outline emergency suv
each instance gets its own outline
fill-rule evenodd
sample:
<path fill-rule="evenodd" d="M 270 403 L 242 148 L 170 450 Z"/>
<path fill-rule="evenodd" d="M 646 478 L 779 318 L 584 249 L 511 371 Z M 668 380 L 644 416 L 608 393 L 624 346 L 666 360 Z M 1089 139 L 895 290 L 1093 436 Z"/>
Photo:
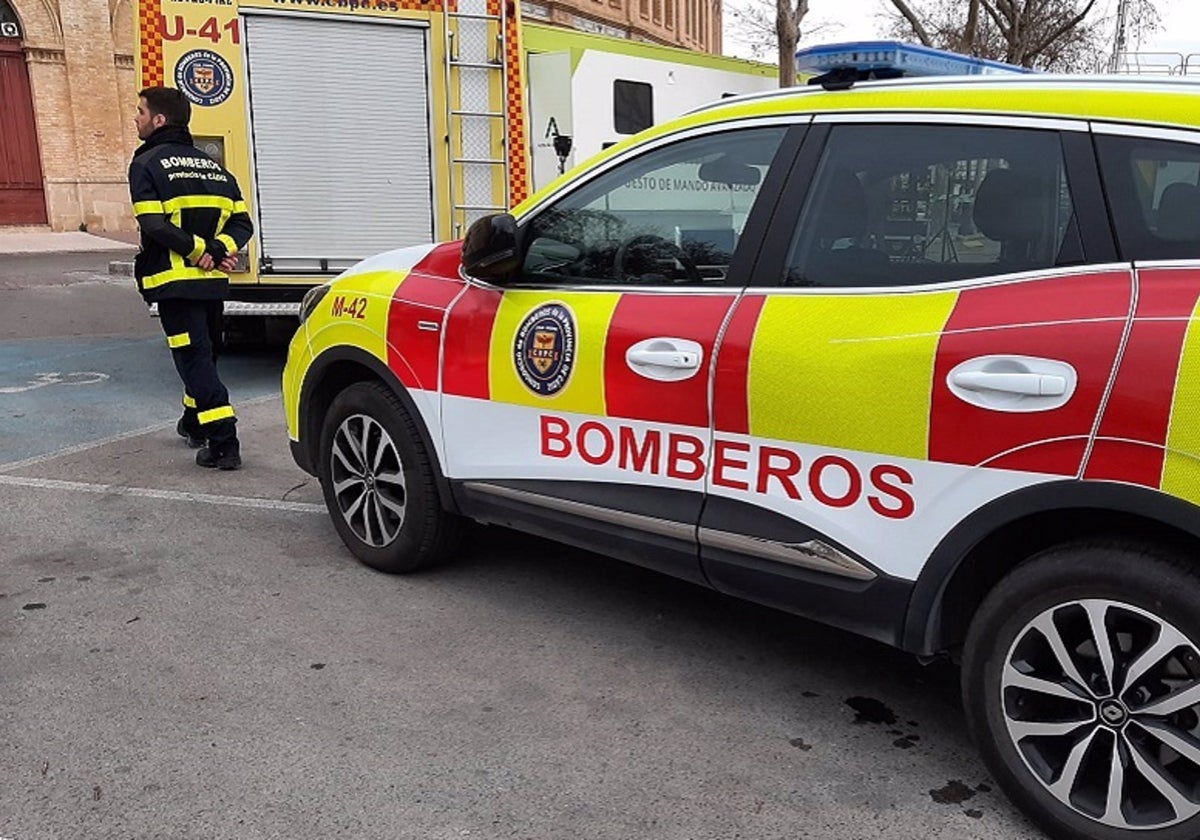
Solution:
<path fill-rule="evenodd" d="M 295 461 L 320 479 L 334 525 L 354 556 L 384 572 L 415 571 L 449 554 L 466 519 L 511 526 L 635 562 L 707 587 L 840 626 L 923 656 L 961 657 L 965 713 L 988 767 L 1016 803 L 1054 837 L 1175 840 L 1200 836 L 1200 132 L 1200 85 L 1182 80 L 998 75 L 871 82 L 831 73 L 823 84 L 727 99 L 619 144 L 506 213 L 477 220 L 463 242 L 401 249 L 369 259 L 308 294 L 283 378 L 287 424 Z"/>

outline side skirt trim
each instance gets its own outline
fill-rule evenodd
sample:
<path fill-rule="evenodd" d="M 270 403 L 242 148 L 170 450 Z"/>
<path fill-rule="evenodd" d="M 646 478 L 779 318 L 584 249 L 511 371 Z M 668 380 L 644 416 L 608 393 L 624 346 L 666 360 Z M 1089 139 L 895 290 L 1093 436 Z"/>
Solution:
<path fill-rule="evenodd" d="M 696 527 L 691 525 L 613 509 L 484 482 L 467 481 L 462 485 L 465 489 L 533 505 L 579 517 L 654 534 L 686 542 L 696 540 Z"/>
<path fill-rule="evenodd" d="M 857 580 L 868 581 L 877 578 L 876 573 L 856 560 L 824 542 L 814 539 L 799 543 L 782 543 L 752 536 L 705 528 L 701 528 L 699 534 L 701 543 L 706 547 L 753 556 L 789 565 Z"/>
<path fill-rule="evenodd" d="M 809 540 L 802 543 L 783 543 L 746 535 L 706 528 L 697 528 L 693 525 L 556 497 L 484 482 L 468 481 L 463 486 L 468 490 L 520 502 L 603 523 L 687 542 L 698 540 L 704 546 L 861 581 L 869 581 L 878 577 L 875 572 L 851 557 L 819 540 Z"/>

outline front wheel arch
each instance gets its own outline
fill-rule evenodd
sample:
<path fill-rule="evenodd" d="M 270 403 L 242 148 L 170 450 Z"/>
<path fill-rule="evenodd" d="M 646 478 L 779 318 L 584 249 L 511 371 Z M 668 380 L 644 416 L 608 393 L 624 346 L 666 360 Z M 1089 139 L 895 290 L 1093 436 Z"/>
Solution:
<path fill-rule="evenodd" d="M 1006 575 L 1034 554 L 1059 545 L 1083 539 L 1109 539 L 1155 546 L 1182 554 L 1200 555 L 1200 507 L 1155 490 L 1116 483 L 1061 480 L 1019 490 L 991 502 L 962 521 L 939 544 L 917 579 L 906 615 L 902 648 L 919 655 L 958 654 L 975 611 L 993 587 Z"/>
<path fill-rule="evenodd" d="M 434 444 L 433 434 L 437 431 L 428 429 L 412 396 L 392 371 L 375 356 L 355 348 L 339 347 L 322 352 L 311 364 L 305 377 L 299 402 L 299 425 L 300 451 L 308 463 L 300 465 L 312 475 L 318 475 L 319 451 L 322 423 L 336 396 L 354 383 L 374 381 L 381 383 L 395 395 L 415 422 L 423 445 L 430 454 L 440 503 L 447 511 L 458 513 L 458 508 L 437 454 L 439 450 Z"/>

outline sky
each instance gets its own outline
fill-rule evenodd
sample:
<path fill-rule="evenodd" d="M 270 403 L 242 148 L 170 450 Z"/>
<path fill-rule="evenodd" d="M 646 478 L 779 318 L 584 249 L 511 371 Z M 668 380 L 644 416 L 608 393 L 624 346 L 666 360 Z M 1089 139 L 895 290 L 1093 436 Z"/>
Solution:
<path fill-rule="evenodd" d="M 817 34 L 803 37 L 801 46 L 884 37 L 887 28 L 885 11 L 895 9 L 888 0 L 810 0 L 810 11 L 804 21 L 803 29 L 809 31 L 822 27 Z M 1200 0 L 1155 0 L 1163 25 L 1161 30 L 1139 44 L 1129 42 L 1126 50 L 1159 51 L 1200 54 Z M 725 53 L 745 57 L 752 57 L 750 50 L 731 25 L 732 17 L 726 11 Z M 1098 7 L 1107 7 L 1101 12 L 1102 16 L 1115 15 L 1118 0 L 1099 0 Z M 726 7 L 742 2 L 761 2 L 761 0 L 725 0 Z"/>

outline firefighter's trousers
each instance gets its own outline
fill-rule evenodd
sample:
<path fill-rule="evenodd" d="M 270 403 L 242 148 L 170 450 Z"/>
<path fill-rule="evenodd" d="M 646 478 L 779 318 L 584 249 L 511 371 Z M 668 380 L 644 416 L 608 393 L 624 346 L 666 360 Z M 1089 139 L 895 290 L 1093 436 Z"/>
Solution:
<path fill-rule="evenodd" d="M 226 388 L 219 378 L 216 365 L 217 351 L 220 342 L 223 308 L 223 300 L 166 299 L 158 303 L 159 316 L 175 365 L 184 385 L 184 402 L 183 426 L 195 436 L 205 438 L 210 449 L 218 455 L 237 454 L 239 449 L 236 433 L 236 421 Z"/>

